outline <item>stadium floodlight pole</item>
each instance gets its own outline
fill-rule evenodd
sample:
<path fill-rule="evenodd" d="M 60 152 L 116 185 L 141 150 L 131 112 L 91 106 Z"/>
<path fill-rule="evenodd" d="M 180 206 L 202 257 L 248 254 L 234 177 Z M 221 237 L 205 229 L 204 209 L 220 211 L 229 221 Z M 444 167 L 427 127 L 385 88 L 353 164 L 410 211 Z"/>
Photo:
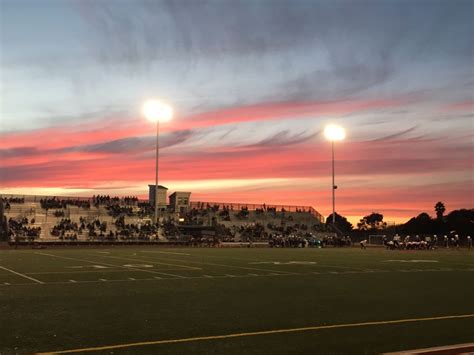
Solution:
<path fill-rule="evenodd" d="M 173 111 L 172 107 L 158 100 L 154 99 L 150 99 L 144 103 L 142 112 L 147 119 L 152 122 L 156 122 L 156 144 L 155 177 L 155 187 L 154 210 L 154 217 L 153 221 L 156 226 L 158 219 L 158 177 L 159 155 L 159 126 L 160 122 L 165 122 L 170 121 L 173 115 Z"/>
<path fill-rule="evenodd" d="M 335 156 L 334 151 L 335 141 L 341 141 L 345 138 L 346 134 L 344 128 L 337 125 L 331 124 L 326 126 L 324 130 L 324 134 L 327 140 L 331 141 L 332 151 L 332 224 L 335 225 L 335 191 L 337 187 L 335 184 Z"/>

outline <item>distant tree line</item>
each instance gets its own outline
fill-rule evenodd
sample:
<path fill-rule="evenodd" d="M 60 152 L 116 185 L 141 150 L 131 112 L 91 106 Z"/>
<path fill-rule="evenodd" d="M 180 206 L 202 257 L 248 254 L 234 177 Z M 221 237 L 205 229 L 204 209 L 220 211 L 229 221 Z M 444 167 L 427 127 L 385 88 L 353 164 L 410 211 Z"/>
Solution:
<path fill-rule="evenodd" d="M 446 235 L 451 234 L 468 235 L 473 234 L 474 228 L 474 209 L 464 209 L 454 210 L 445 216 L 446 208 L 442 201 L 435 203 L 434 209 L 436 217 L 432 218 L 428 213 L 424 212 L 412 218 L 404 224 L 389 226 L 383 219 L 383 214 L 375 212 L 363 217 L 358 223 L 356 228 L 343 216 L 335 213 L 335 225 L 337 230 L 342 233 L 379 234 L 394 234 L 417 235 L 429 234 Z M 326 225 L 332 225 L 332 214 L 326 218 Z"/>

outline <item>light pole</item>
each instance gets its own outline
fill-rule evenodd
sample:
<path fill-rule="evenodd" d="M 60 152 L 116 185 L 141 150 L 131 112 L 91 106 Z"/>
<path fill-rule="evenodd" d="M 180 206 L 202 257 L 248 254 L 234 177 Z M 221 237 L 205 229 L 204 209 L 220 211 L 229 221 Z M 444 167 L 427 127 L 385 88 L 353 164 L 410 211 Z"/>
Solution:
<path fill-rule="evenodd" d="M 331 124 L 326 126 L 324 130 L 324 134 L 327 140 L 331 141 L 332 151 L 332 224 L 335 225 L 335 191 L 337 187 L 335 184 L 335 166 L 334 143 L 336 141 L 341 141 L 345 138 L 346 134 L 344 128 L 336 125 Z"/>
<path fill-rule="evenodd" d="M 145 102 L 142 110 L 143 114 L 148 120 L 152 122 L 156 122 L 156 149 L 155 172 L 155 188 L 154 211 L 154 217 L 153 221 L 156 226 L 158 219 L 158 177 L 159 143 L 159 122 L 166 122 L 170 121 L 173 116 L 173 111 L 172 107 L 158 100 L 154 99 L 150 99 Z"/>

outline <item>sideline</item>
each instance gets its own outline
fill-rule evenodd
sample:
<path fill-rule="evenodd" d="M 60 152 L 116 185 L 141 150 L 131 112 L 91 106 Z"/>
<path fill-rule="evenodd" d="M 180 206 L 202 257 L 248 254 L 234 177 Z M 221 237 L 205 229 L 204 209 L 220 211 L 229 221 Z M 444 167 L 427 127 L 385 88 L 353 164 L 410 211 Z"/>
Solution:
<path fill-rule="evenodd" d="M 458 315 L 418 318 L 394 320 L 342 324 L 315 326 L 261 331 L 228 334 L 222 335 L 196 337 L 176 339 L 149 341 L 131 343 L 105 346 L 92 347 L 86 348 L 37 353 L 37 355 L 65 354 L 69 353 L 88 352 L 99 351 L 132 347 L 178 343 L 184 343 L 198 341 L 223 339 L 254 336 L 284 333 L 288 333 L 319 330 L 368 326 L 406 323 L 428 321 L 467 318 L 474 318 L 474 314 L 465 314 L 463 315 Z"/>
<path fill-rule="evenodd" d="M 31 277 L 28 276 L 15 271 L 2 266 L 0 266 L 0 269 L 3 269 L 9 272 L 17 275 L 30 280 L 34 281 L 34 282 L 39 284 L 43 284 L 45 283 L 35 278 Z"/>

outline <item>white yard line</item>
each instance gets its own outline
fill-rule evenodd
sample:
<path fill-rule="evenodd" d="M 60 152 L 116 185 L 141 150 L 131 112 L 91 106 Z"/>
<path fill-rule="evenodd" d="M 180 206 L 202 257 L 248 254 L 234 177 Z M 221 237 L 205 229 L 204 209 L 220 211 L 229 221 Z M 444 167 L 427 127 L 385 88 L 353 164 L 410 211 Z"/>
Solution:
<path fill-rule="evenodd" d="M 52 254 L 37 252 L 35 254 L 59 258 L 63 259 L 70 260 L 85 262 L 95 264 L 102 264 L 102 265 L 115 267 L 127 270 L 137 271 L 142 272 L 154 274 L 171 276 L 177 278 L 184 278 L 183 276 L 179 275 L 166 273 L 155 271 L 136 268 L 131 267 L 127 267 L 119 265 L 106 263 L 104 262 L 100 262 L 83 259 L 75 258 L 60 256 Z"/>
<path fill-rule="evenodd" d="M 40 272 L 29 272 L 24 274 L 27 275 L 34 275 L 65 274 L 73 274 L 94 273 L 113 273 L 122 272 L 125 270 L 121 269 L 115 270 L 105 269 L 101 269 L 103 270 L 93 270 L 73 271 L 60 271 Z M 163 270 L 170 271 L 182 271 L 182 269 L 165 269 Z M 160 270 L 162 269 L 157 269 Z"/>
<path fill-rule="evenodd" d="M 192 256 L 192 254 L 183 253 L 173 252 L 165 252 L 157 251 L 153 251 L 153 253 L 170 254 L 175 255 L 179 255 Z M 140 251 L 143 252 L 150 252 L 148 251 Z"/>
<path fill-rule="evenodd" d="M 73 280 L 52 282 L 42 282 L 43 285 L 63 285 L 95 283 L 116 282 L 128 282 L 151 281 L 185 280 L 202 279 L 219 279 L 217 278 L 226 279 L 231 277 L 228 275 L 213 276 L 207 275 L 201 275 L 199 276 L 193 276 L 187 277 L 181 276 L 178 278 L 175 277 L 171 278 L 164 278 L 156 276 L 152 278 L 138 279 L 134 280 L 126 279 L 113 279 L 111 280 L 107 279 L 91 280 L 77 281 L 73 282 Z M 309 276 L 313 275 L 324 276 L 333 276 L 337 275 L 330 272 L 309 272 L 307 273 L 283 274 L 272 273 L 266 274 L 252 274 L 234 275 L 235 278 L 277 277 L 290 276 Z M 13 283 L 15 284 L 3 283 L 5 284 L 0 284 L 0 286 L 29 286 L 36 285 L 39 283 Z M 367 273 L 360 271 L 349 272 L 351 271 L 347 271 L 343 272 L 339 272 L 338 275 L 345 275 L 352 274 L 367 275 Z M 456 271 L 468 271 L 464 269 L 462 270 L 453 270 Z M 436 270 L 439 272 L 446 272 L 443 270 Z M 399 270 L 393 270 L 392 272 L 399 272 Z M 372 274 L 378 273 L 376 271 Z M 426 270 L 422 272 L 427 272 Z"/>
<path fill-rule="evenodd" d="M 29 272 L 24 274 L 27 275 L 35 275 L 64 274 L 73 274 L 92 273 L 108 273 L 119 272 L 123 272 L 122 268 L 119 270 L 98 270 L 70 271 L 61 271 L 41 272 Z"/>
<path fill-rule="evenodd" d="M 15 271 L 2 266 L 0 266 L 0 268 L 5 270 L 9 272 L 22 277 L 33 281 L 39 284 L 43 284 L 45 283 L 41 281 L 32 277 L 30 277 L 26 275 Z"/>
<path fill-rule="evenodd" d="M 210 263 L 194 261 L 189 260 L 171 259 L 165 259 L 168 260 L 182 262 L 192 263 L 204 265 L 215 266 L 225 267 L 229 268 L 233 268 L 249 270 L 253 270 L 269 272 L 278 272 L 278 273 L 291 275 L 296 273 L 278 270 L 274 270 L 257 268 L 240 266 L 222 264 Z M 154 260 L 156 259 L 151 259 Z"/>
<path fill-rule="evenodd" d="M 173 264 L 158 262 L 154 262 L 151 264 L 155 264 L 164 265 L 178 267 L 191 270 L 202 270 L 202 268 L 195 267 L 183 265 Z M 131 258 L 125 257 L 112 256 L 106 255 L 101 256 L 103 257 L 112 258 L 130 261 L 135 261 L 144 262 L 144 260 L 142 259 Z"/>

